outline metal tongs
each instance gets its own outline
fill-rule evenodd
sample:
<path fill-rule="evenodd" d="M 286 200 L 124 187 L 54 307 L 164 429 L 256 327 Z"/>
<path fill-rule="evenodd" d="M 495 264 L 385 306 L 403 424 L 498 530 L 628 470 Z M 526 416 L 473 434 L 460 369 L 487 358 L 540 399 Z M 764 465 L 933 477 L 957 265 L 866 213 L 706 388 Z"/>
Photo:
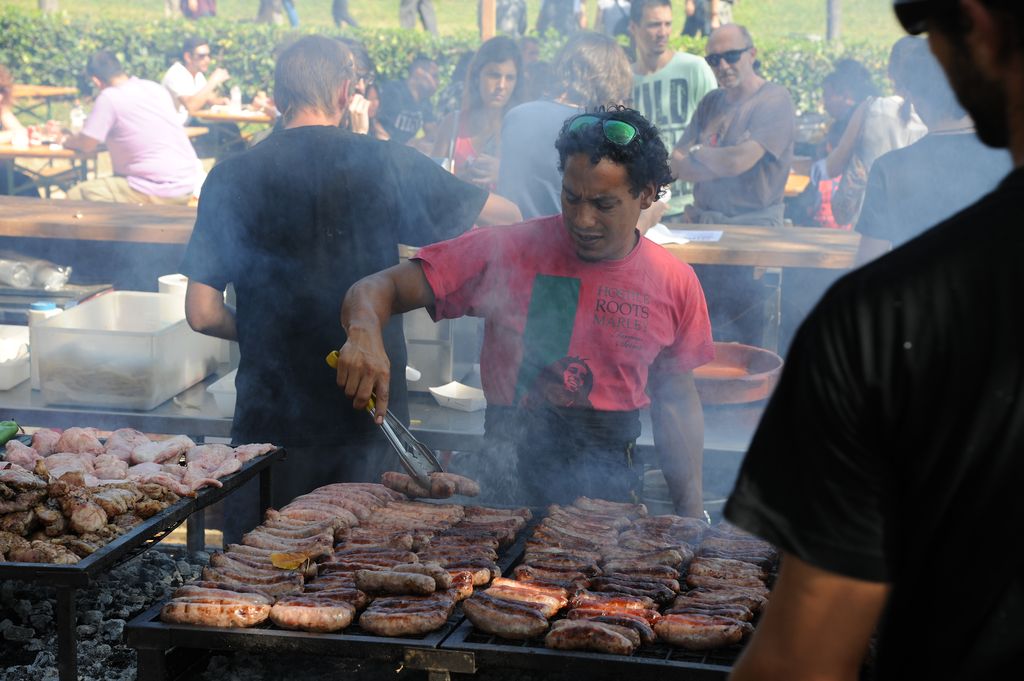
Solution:
<path fill-rule="evenodd" d="M 445 471 L 434 455 L 431 449 L 414 437 L 404 424 L 389 411 L 385 413 L 383 422 L 380 426 L 386 438 L 397 453 L 404 468 L 419 484 L 429 489 L 431 482 L 428 474 Z M 338 351 L 333 351 L 326 356 L 326 363 L 333 368 L 337 369 Z M 366 408 L 367 412 L 375 418 L 376 414 L 374 396 L 372 396 Z"/>

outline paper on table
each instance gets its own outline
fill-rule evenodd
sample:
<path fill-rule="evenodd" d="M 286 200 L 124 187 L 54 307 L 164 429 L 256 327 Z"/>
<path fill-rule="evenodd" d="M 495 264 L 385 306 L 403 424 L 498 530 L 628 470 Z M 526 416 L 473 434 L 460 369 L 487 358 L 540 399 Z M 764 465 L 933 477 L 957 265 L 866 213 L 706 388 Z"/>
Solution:
<path fill-rule="evenodd" d="M 662 223 L 658 223 L 652 227 L 646 232 L 645 236 L 652 241 L 660 245 L 671 244 L 686 244 L 690 240 L 683 236 L 681 230 L 672 230 Z"/>
<path fill-rule="evenodd" d="M 672 230 L 674 234 L 677 234 L 690 241 L 697 242 L 716 242 L 720 241 L 723 235 L 723 231 L 719 230 Z"/>

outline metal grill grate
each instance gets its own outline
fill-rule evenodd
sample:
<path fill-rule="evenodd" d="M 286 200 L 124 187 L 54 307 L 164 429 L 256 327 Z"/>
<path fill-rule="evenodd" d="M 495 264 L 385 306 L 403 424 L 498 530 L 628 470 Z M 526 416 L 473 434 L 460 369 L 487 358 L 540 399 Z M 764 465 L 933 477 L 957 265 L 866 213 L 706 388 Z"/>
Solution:
<path fill-rule="evenodd" d="M 734 665 L 744 646 L 735 646 L 707 651 L 691 651 L 656 643 L 652 645 L 641 646 L 630 658 L 634 658 L 707 665 L 730 666 Z M 466 636 L 464 642 L 478 646 L 496 646 L 549 651 L 542 638 L 517 641 L 504 639 L 472 629 Z"/>

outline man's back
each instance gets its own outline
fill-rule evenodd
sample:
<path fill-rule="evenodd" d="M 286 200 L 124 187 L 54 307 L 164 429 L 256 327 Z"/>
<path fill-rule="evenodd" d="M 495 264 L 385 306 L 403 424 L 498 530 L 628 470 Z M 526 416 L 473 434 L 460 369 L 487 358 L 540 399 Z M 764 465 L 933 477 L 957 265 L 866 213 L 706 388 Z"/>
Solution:
<path fill-rule="evenodd" d="M 197 223 L 182 272 L 199 281 L 220 289 L 229 282 L 235 282 L 241 362 L 237 381 L 240 398 L 233 434 L 255 442 L 270 432 L 283 441 L 334 444 L 372 428 L 370 419 L 355 418 L 350 402 L 335 384 L 335 376 L 323 363 L 323 356 L 345 342 L 338 320 L 340 302 L 349 286 L 363 276 L 398 263 L 397 243 L 420 245 L 456 235 L 469 227 L 485 201 L 486 193 L 452 177 L 413 149 L 352 134 L 330 126 L 308 126 L 277 132 L 247 152 L 221 162 L 211 173 L 204 188 Z M 397 367 L 405 362 L 400 320 L 390 326 L 386 335 Z"/>
<path fill-rule="evenodd" d="M 502 152 L 497 193 L 509 199 L 518 206 L 525 220 L 561 212 L 561 174 L 558 169 L 558 154 L 554 145 L 564 121 L 579 112 L 578 108 L 546 100 L 540 100 L 516 106 L 506 114 L 502 128 Z"/>
<path fill-rule="evenodd" d="M 856 229 L 864 235 L 889 242 L 896 247 L 976 201 L 996 187 L 1012 167 L 1010 156 L 1005 150 L 996 150 L 982 144 L 972 130 L 967 132 L 930 134 L 911 145 L 884 155 L 876 161 L 870 173 L 864 203 Z"/>
<path fill-rule="evenodd" d="M 130 77 L 121 84 L 103 88 L 81 132 L 89 137 L 105 143 L 110 153 L 114 174 L 127 177 L 130 185 L 138 191 L 156 196 L 175 196 L 187 194 L 194 190 L 198 174 L 198 159 L 177 116 L 169 93 L 158 83 Z"/>
<path fill-rule="evenodd" d="M 1024 548 L 1007 534 L 1024 522 L 1024 509 L 1019 490 L 1024 471 L 1024 324 L 1019 313 L 1024 287 L 1018 270 L 1024 237 L 1017 226 L 1024 171 L 1017 170 L 992 195 L 897 250 L 840 281 L 804 325 L 790 353 L 787 370 L 762 421 L 725 516 L 818 568 L 858 579 L 893 583 L 879 649 L 879 679 L 938 678 L 1015 678 L 1024 663 L 1024 630 L 1011 621 L 1024 607 Z"/>

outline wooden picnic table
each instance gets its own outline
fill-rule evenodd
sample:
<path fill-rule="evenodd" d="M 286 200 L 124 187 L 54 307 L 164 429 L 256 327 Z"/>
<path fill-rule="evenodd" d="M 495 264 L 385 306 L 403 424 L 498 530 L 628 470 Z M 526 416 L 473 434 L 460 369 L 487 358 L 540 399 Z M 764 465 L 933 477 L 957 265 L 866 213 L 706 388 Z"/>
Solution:
<path fill-rule="evenodd" d="M 81 181 L 86 179 L 88 171 L 88 163 L 96 159 L 98 151 L 84 152 L 46 144 L 22 146 L 0 145 L 0 161 L 10 161 L 3 164 L 7 179 L 8 192 L 13 194 L 16 190 L 14 173 L 17 159 L 34 159 L 48 161 L 49 163 L 44 170 L 21 167 L 16 168 L 31 178 L 34 186 L 48 191 L 49 187 L 62 181 Z M 54 168 L 52 161 L 70 161 L 70 168 L 64 169 Z"/>
<path fill-rule="evenodd" d="M 186 126 L 185 129 L 186 135 L 191 139 L 203 136 L 209 133 L 209 128 L 204 126 Z"/>
<path fill-rule="evenodd" d="M 61 99 L 75 97 L 80 93 L 76 87 L 26 84 L 14 84 L 12 90 L 12 98 L 14 102 L 14 114 L 25 114 L 39 117 L 41 108 L 45 108 L 45 120 L 52 120 L 52 103 L 54 99 Z"/>
<path fill-rule="evenodd" d="M 691 241 L 685 244 L 666 244 L 665 248 L 677 258 L 691 265 L 737 266 L 754 268 L 755 277 L 771 292 L 766 300 L 763 335 L 758 344 L 773 351 L 778 350 L 781 330 L 782 293 L 786 269 L 844 270 L 853 267 L 860 237 L 857 232 L 820 228 L 788 227 L 781 228 L 727 225 L 698 225 L 673 223 L 666 225 L 671 229 L 722 232 L 720 241 Z"/>
<path fill-rule="evenodd" d="M 75 96 L 79 93 L 78 89 L 74 87 L 25 84 L 14 84 L 12 90 L 12 95 L 14 99 L 22 98 L 29 99 L 59 98 Z"/>
<path fill-rule="evenodd" d="M 236 111 L 203 109 L 195 113 L 193 117 L 200 120 L 211 122 L 228 122 L 240 124 L 269 124 L 275 121 L 273 117 L 261 111 L 247 110 L 245 109 Z"/>
<path fill-rule="evenodd" d="M 794 197 L 800 195 L 810 183 L 810 176 L 793 172 L 788 176 L 785 188 L 785 197 Z"/>
<path fill-rule="evenodd" d="M 0 236 L 157 244 L 185 245 L 189 240 L 196 217 L 195 207 L 162 205 L 146 205 L 87 201 L 53 200 L 0 196 Z"/>
<path fill-rule="evenodd" d="M 858 232 L 820 228 L 790 227 L 781 228 L 727 225 L 700 225 L 673 223 L 666 225 L 671 229 L 710 231 L 722 231 L 722 237 L 718 242 L 695 241 L 685 244 L 669 244 L 665 246 L 673 255 L 689 264 L 792 268 L 847 269 L 853 266 L 860 238 Z"/>

